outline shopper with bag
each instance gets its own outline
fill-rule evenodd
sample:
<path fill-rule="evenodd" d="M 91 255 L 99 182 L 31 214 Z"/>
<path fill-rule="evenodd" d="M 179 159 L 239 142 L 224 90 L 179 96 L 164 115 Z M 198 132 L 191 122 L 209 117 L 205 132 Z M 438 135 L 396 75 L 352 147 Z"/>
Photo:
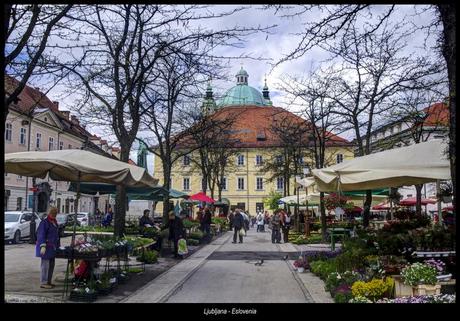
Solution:
<path fill-rule="evenodd" d="M 59 210 L 55 207 L 51 207 L 46 218 L 40 222 L 37 232 L 36 257 L 41 257 L 41 288 L 50 289 L 56 286 L 52 282 L 52 277 L 54 269 L 55 263 L 56 249 L 60 247 L 60 241 L 58 224 L 55 218 Z"/>
<path fill-rule="evenodd" d="M 234 232 L 233 241 L 232 243 L 236 243 L 237 235 L 239 236 L 239 243 L 243 243 L 243 233 L 245 233 L 244 224 L 244 219 L 239 209 L 236 209 L 235 211 L 235 215 L 233 221 Z"/>
<path fill-rule="evenodd" d="M 182 258 L 178 253 L 178 241 L 181 239 L 185 239 L 186 233 L 185 234 L 185 229 L 181 218 L 175 216 L 174 211 L 170 211 L 169 214 L 168 229 L 169 227 L 169 240 L 174 242 L 174 258 Z"/>

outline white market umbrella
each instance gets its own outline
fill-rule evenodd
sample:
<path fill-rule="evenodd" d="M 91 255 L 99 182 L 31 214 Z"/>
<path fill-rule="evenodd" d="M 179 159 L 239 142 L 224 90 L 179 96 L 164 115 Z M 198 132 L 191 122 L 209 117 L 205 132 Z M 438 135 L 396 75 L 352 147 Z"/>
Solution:
<path fill-rule="evenodd" d="M 79 182 L 96 182 L 135 187 L 155 187 L 158 181 L 149 175 L 146 169 L 100 155 L 87 151 L 75 149 L 69 150 L 41 151 L 11 153 L 5 154 L 5 172 L 26 176 L 44 178 L 48 175 L 52 180 L 78 182 L 77 187 L 77 202 L 75 208 L 75 218 L 74 231 L 72 239 L 72 244 L 74 243 L 76 227 L 76 221 L 78 200 L 80 195 L 79 188 Z"/>
<path fill-rule="evenodd" d="M 344 191 L 363 190 L 396 187 L 407 185 L 422 184 L 439 180 L 446 180 L 451 178 L 450 173 L 450 166 L 447 154 L 447 145 L 440 140 L 432 140 L 427 142 L 389 150 L 377 153 L 355 158 L 333 166 L 321 169 L 315 169 L 312 171 L 317 185 L 320 191 Z"/>

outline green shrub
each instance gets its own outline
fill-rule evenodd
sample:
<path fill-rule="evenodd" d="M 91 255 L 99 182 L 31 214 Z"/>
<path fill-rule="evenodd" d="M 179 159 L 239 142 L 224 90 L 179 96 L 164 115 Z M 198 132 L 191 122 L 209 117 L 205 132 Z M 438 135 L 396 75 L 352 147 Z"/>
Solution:
<path fill-rule="evenodd" d="M 334 302 L 337 303 L 348 303 L 353 297 L 351 293 L 336 293 L 334 297 Z"/>
<path fill-rule="evenodd" d="M 144 263 L 149 264 L 156 263 L 158 260 L 158 252 L 153 250 L 144 250 L 141 254 L 141 255 L 137 257 L 137 260 Z"/>
<path fill-rule="evenodd" d="M 337 269 L 335 259 L 331 259 L 327 261 L 317 261 L 311 262 L 310 267 L 311 272 L 319 276 L 321 279 L 326 280 L 329 275 L 330 274 L 337 271 Z"/>
<path fill-rule="evenodd" d="M 189 238 L 195 239 L 199 240 L 203 238 L 204 234 L 202 231 L 198 230 L 199 231 L 195 231 L 191 233 L 190 232 Z"/>
<path fill-rule="evenodd" d="M 127 272 L 130 273 L 139 273 L 143 272 L 143 269 L 141 268 L 136 267 L 132 267 L 128 269 Z"/>
<path fill-rule="evenodd" d="M 195 246 L 199 245 L 199 240 L 193 239 L 188 238 L 187 241 L 187 245 Z"/>

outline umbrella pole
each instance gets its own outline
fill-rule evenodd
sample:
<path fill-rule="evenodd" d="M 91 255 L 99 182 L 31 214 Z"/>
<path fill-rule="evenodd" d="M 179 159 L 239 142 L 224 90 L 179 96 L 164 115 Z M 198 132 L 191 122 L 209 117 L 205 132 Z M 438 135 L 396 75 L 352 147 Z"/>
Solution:
<path fill-rule="evenodd" d="M 74 207 L 75 213 L 73 230 L 72 237 L 71 245 L 72 247 L 75 246 L 76 230 L 77 222 L 77 218 L 78 204 L 80 196 L 80 181 L 81 173 L 79 170 L 78 175 L 77 188 L 76 194 L 76 198 Z"/>

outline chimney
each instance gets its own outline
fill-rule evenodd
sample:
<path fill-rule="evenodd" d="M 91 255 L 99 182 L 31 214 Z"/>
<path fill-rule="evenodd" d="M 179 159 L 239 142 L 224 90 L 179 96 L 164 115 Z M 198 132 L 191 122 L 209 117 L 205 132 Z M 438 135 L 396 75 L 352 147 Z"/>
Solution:
<path fill-rule="evenodd" d="M 71 115 L 71 120 L 74 124 L 79 125 L 79 121 L 77 117 L 75 115 Z"/>
<path fill-rule="evenodd" d="M 55 111 L 59 111 L 59 102 L 55 101 L 51 102 L 53 103 L 53 108 L 54 106 Z"/>
<path fill-rule="evenodd" d="M 67 120 L 69 120 L 70 112 L 71 111 L 60 111 Z"/>

